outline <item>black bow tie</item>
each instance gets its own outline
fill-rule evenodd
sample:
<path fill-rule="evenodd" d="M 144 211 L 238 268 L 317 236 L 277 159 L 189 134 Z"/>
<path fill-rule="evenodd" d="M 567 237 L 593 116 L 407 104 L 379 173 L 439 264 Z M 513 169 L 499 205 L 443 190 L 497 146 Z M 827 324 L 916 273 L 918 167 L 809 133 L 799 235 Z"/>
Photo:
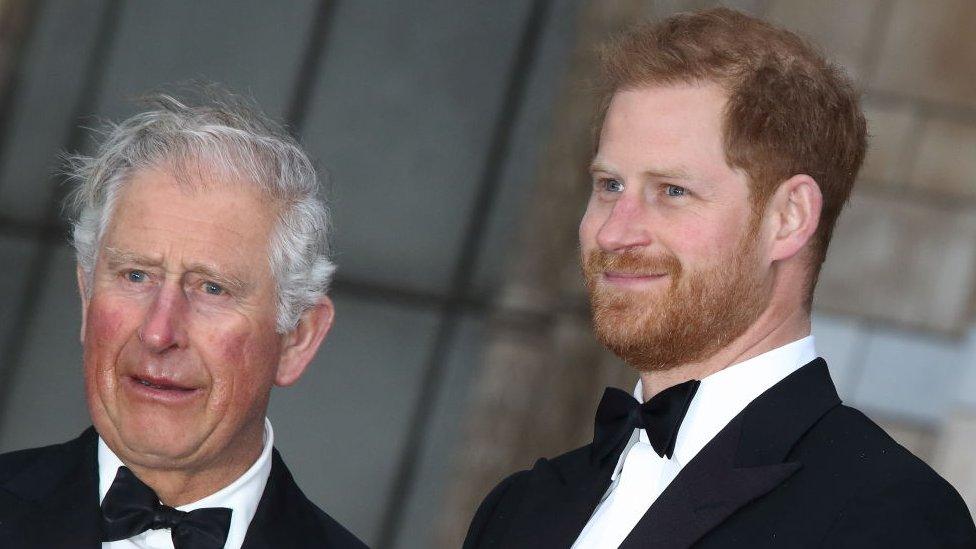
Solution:
<path fill-rule="evenodd" d="M 221 549 L 224 545 L 230 525 L 232 510 L 227 508 L 203 508 L 188 512 L 180 511 L 160 503 L 155 492 L 141 481 L 127 467 L 121 466 L 102 503 L 102 541 L 115 541 L 129 538 L 151 529 L 171 529 L 171 535 L 175 549 Z"/>
<path fill-rule="evenodd" d="M 636 428 L 644 429 L 653 448 L 659 456 L 672 458 L 679 428 L 696 391 L 701 383 L 697 380 L 691 380 L 666 389 L 642 404 L 631 395 L 619 389 L 607 387 L 598 408 L 595 421 L 595 431 L 592 449 L 594 460 L 600 461 L 611 455 L 620 453 Z"/>

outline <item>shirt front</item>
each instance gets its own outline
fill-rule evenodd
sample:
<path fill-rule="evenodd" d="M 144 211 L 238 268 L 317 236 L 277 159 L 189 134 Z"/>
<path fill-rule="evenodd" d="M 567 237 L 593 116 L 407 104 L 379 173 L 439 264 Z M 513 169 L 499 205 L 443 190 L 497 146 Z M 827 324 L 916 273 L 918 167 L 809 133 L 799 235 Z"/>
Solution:
<path fill-rule="evenodd" d="M 740 363 L 732 365 L 702 379 L 679 429 L 672 458 L 661 457 L 654 451 L 644 430 L 637 428 L 619 459 L 611 478 L 611 485 L 574 544 L 572 549 L 593 549 L 619 546 L 656 500 L 689 461 L 737 415 L 753 400 L 792 373 L 817 357 L 813 336 L 808 336 Z M 639 380 L 634 392 L 635 398 L 643 402 L 643 384 Z"/>
<path fill-rule="evenodd" d="M 271 454 L 274 441 L 272 427 L 269 420 L 265 417 L 264 430 L 264 439 L 262 451 L 255 463 L 237 479 L 229 485 L 203 499 L 175 508 L 187 512 L 201 508 L 216 507 L 230 508 L 232 512 L 230 525 L 224 549 L 241 549 L 249 524 L 255 513 L 271 471 Z M 102 549 L 174 549 L 170 529 L 148 530 L 128 539 L 101 543 Z M 99 436 L 98 445 L 99 499 L 100 503 L 104 499 L 116 476 L 117 470 L 123 463 Z"/>

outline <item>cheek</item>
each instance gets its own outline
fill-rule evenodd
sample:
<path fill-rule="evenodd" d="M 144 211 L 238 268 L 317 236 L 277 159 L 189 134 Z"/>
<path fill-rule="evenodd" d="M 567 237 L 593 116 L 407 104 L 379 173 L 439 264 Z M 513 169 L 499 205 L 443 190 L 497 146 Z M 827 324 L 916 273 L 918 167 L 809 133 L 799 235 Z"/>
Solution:
<path fill-rule="evenodd" d="M 272 338 L 256 337 L 252 331 L 212 333 L 208 336 L 205 343 L 212 359 L 207 361 L 210 366 L 210 373 L 214 380 L 214 385 L 230 390 L 253 392 L 261 390 L 272 382 L 277 357 Z"/>
<path fill-rule="evenodd" d="M 713 255 L 720 250 L 725 243 L 720 230 L 701 224 L 690 224 L 686 226 L 679 226 L 673 233 L 669 243 L 672 249 L 694 256 L 702 256 L 707 257 Z"/>
<path fill-rule="evenodd" d="M 98 301 L 93 299 L 88 308 L 84 346 L 87 365 L 91 358 L 97 363 L 104 363 L 106 357 L 101 356 L 105 353 L 115 354 L 124 344 L 132 333 L 136 330 L 136 326 L 132 319 L 139 317 L 132 311 L 112 302 Z"/>
<path fill-rule="evenodd" d="M 131 309 L 109 301 L 93 298 L 88 307 L 83 349 L 84 379 L 85 388 L 92 419 L 98 424 L 100 417 L 109 409 L 114 408 L 114 392 L 116 385 L 116 368 L 119 357 L 129 337 L 137 330 L 138 324 L 131 320 L 136 316 Z"/>
<path fill-rule="evenodd" d="M 737 225 L 732 224 L 720 227 L 706 226 L 691 228 L 684 233 L 684 237 L 676 242 L 677 256 L 686 258 L 691 264 L 696 264 L 700 267 L 728 265 L 728 261 L 733 261 L 746 250 L 751 250 L 754 245 L 754 241 L 744 242 L 742 231 Z"/>
<path fill-rule="evenodd" d="M 666 238 L 668 247 L 678 252 L 697 257 L 701 256 L 706 258 L 731 247 L 739 241 L 741 221 L 731 216 L 711 215 L 690 215 L 679 218 L 672 219 L 668 226 L 668 231 L 662 231 L 662 238 Z"/>
<path fill-rule="evenodd" d="M 218 334 L 211 337 L 209 343 L 212 349 L 216 350 L 219 355 L 219 359 L 220 363 L 228 365 L 233 369 L 233 365 L 241 365 L 248 354 L 249 341 L 245 334 Z"/>

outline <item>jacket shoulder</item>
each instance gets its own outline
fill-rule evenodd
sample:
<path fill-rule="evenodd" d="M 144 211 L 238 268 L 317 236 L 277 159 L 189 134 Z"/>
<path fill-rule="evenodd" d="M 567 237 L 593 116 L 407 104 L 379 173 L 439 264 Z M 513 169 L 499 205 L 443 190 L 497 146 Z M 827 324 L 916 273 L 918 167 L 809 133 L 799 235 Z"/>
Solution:
<path fill-rule="evenodd" d="M 499 536 L 505 532 L 520 498 L 517 494 L 524 490 L 530 471 L 524 470 L 510 475 L 497 484 L 488 494 L 480 504 L 472 519 L 463 543 L 463 549 L 473 549 L 484 546 L 497 546 Z"/>
<path fill-rule="evenodd" d="M 951 487 L 927 464 L 897 442 L 878 425 L 857 409 L 841 405 L 831 410 L 807 433 L 794 449 L 794 453 L 803 457 L 805 462 L 811 462 L 849 470 L 862 485 L 873 484 L 882 485 L 910 480 L 927 481 Z"/>
<path fill-rule="evenodd" d="M 24 495 L 18 480 L 31 471 L 37 463 L 43 461 L 44 457 L 57 452 L 57 445 L 38 448 L 21 450 L 0 454 L 0 525 L 24 510 Z"/>
<path fill-rule="evenodd" d="M 51 445 L 49 446 L 19 450 L 0 454 L 0 484 L 5 483 L 18 475 L 27 468 L 38 461 L 41 457 L 57 450 L 60 445 Z"/>
<path fill-rule="evenodd" d="M 471 522 L 463 545 L 464 549 L 500 546 L 502 537 L 506 533 L 513 518 L 518 515 L 523 501 L 537 479 L 554 474 L 564 478 L 583 468 L 587 465 L 590 453 L 590 446 L 588 445 L 549 459 L 544 458 L 537 460 L 532 468 L 516 472 L 503 479 L 487 495 L 479 506 Z"/>
<path fill-rule="evenodd" d="M 76 458 L 82 455 L 94 441 L 97 436 L 93 428 L 89 428 L 78 437 L 66 442 L 28 449 L 18 450 L 0 454 L 0 487 L 40 464 L 47 466 L 58 465 L 71 466 Z M 50 475 L 52 471 L 46 471 L 45 475 Z"/>
<path fill-rule="evenodd" d="M 540 477 L 548 477 L 555 475 L 564 481 L 574 477 L 590 468 L 591 445 L 587 445 L 551 458 L 541 458 L 537 460 L 532 468 L 516 472 L 506 478 L 486 497 L 486 501 L 495 499 L 500 500 L 517 500 L 529 483 Z"/>
<path fill-rule="evenodd" d="M 826 539 L 828 547 L 846 547 L 878 545 L 928 547 L 976 547 L 976 527 L 964 501 L 955 489 L 927 464 L 895 441 L 879 426 L 858 410 L 845 406 L 839 406 L 826 415 L 807 435 L 795 451 L 804 464 L 824 469 L 822 478 L 844 479 L 839 485 L 848 487 Z"/>

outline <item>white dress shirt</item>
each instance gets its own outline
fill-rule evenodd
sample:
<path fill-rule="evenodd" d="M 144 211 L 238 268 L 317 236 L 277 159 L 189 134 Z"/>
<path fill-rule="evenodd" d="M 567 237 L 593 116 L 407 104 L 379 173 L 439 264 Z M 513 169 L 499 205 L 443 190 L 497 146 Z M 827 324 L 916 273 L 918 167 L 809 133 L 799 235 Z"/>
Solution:
<path fill-rule="evenodd" d="M 175 508 L 181 511 L 190 511 L 201 508 L 212 507 L 224 507 L 232 510 L 231 521 L 224 549 L 241 549 L 249 524 L 255 513 L 271 471 L 271 454 L 273 446 L 273 430 L 269 420 L 265 417 L 263 449 L 256 462 L 241 476 L 229 485 L 203 499 Z M 170 529 L 151 530 L 124 540 L 101 543 L 102 549 L 174 549 Z M 99 502 L 104 499 L 115 478 L 118 468 L 124 464 L 99 436 L 98 444 Z"/>
<path fill-rule="evenodd" d="M 679 429 L 672 458 L 661 457 L 654 451 L 644 430 L 638 428 L 619 459 L 611 479 L 612 484 L 574 544 L 573 549 L 618 548 L 654 502 L 690 460 L 737 415 L 752 401 L 781 380 L 817 357 L 813 336 L 808 336 L 717 372 L 702 379 Z M 634 397 L 643 402 L 643 384 L 638 380 Z"/>

